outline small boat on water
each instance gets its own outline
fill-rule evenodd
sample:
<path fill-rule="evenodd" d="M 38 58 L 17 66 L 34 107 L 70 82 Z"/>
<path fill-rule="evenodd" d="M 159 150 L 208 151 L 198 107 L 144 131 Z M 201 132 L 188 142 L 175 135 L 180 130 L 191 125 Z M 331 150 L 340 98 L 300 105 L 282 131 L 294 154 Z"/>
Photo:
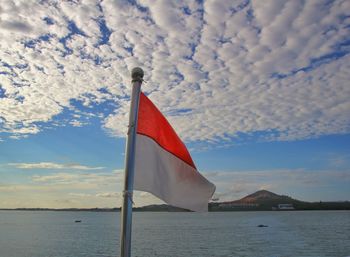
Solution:
<path fill-rule="evenodd" d="M 75 223 L 81 223 L 83 221 L 79 220 L 75 220 Z"/>

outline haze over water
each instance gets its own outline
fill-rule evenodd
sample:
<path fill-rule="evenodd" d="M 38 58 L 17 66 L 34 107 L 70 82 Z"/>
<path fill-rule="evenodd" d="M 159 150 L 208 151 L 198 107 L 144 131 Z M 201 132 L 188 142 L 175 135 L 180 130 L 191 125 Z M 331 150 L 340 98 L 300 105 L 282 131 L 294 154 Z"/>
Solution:
<path fill-rule="evenodd" d="M 293 256 L 342 257 L 350 256 L 350 211 L 295 211 L 293 212 L 252 212 L 190 213 L 133 213 L 133 228 L 132 256 L 145 257 L 155 256 L 170 257 L 191 256 L 212 257 L 216 256 L 283 257 Z M 119 256 L 119 231 L 120 217 L 119 213 L 70 212 L 34 211 L 0 211 L 0 257 L 86 257 Z M 260 223 L 269 227 L 259 228 Z M 75 220 L 83 221 L 75 224 Z"/>

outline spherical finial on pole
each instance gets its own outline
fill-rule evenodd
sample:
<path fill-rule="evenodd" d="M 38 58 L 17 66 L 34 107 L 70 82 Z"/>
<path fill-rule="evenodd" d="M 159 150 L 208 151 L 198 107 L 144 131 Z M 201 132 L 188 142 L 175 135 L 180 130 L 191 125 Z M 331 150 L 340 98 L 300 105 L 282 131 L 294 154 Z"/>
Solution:
<path fill-rule="evenodd" d="M 139 67 L 134 67 L 136 68 L 133 68 L 131 72 L 132 82 L 136 82 L 137 81 L 142 83 L 144 74 L 143 70 Z"/>

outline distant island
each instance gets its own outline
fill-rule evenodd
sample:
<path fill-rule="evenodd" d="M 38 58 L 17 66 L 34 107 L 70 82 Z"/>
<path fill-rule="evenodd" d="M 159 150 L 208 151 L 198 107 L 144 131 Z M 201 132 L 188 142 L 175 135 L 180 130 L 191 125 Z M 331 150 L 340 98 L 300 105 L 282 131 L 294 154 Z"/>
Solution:
<path fill-rule="evenodd" d="M 328 202 L 309 202 L 297 200 L 285 195 L 279 195 L 266 190 L 261 190 L 237 200 L 222 202 L 211 202 L 207 205 L 210 212 L 232 211 L 265 211 L 308 210 L 350 210 L 350 201 Z M 101 212 L 119 212 L 121 208 L 66 208 L 62 209 L 42 208 L 26 208 L 4 209 L 0 209 L 1 210 L 35 211 L 78 211 Z M 141 207 L 134 207 L 132 211 L 139 212 L 189 212 L 189 210 L 175 207 L 165 204 L 160 204 L 156 205 L 149 205 Z"/>
<path fill-rule="evenodd" d="M 212 211 L 272 211 L 295 210 L 350 210 L 350 201 L 329 202 L 325 202 L 321 201 L 317 202 L 311 202 L 301 201 L 285 195 L 279 195 L 269 191 L 265 190 L 261 190 L 242 198 L 238 200 L 231 201 L 225 202 L 213 202 L 209 203 L 209 210 Z"/>

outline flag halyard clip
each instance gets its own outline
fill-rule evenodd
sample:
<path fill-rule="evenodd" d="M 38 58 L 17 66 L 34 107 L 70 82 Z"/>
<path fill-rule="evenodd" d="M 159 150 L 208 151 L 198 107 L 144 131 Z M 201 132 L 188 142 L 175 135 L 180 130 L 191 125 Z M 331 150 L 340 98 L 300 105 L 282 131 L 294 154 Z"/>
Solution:
<path fill-rule="evenodd" d="M 131 131 L 131 129 L 135 127 L 135 123 L 131 123 L 133 124 L 128 125 L 128 130 L 127 135 L 129 135 Z"/>
<path fill-rule="evenodd" d="M 131 191 L 124 190 L 123 193 L 123 197 L 127 196 L 129 198 L 133 205 L 135 204 L 133 200 L 133 192 Z"/>

